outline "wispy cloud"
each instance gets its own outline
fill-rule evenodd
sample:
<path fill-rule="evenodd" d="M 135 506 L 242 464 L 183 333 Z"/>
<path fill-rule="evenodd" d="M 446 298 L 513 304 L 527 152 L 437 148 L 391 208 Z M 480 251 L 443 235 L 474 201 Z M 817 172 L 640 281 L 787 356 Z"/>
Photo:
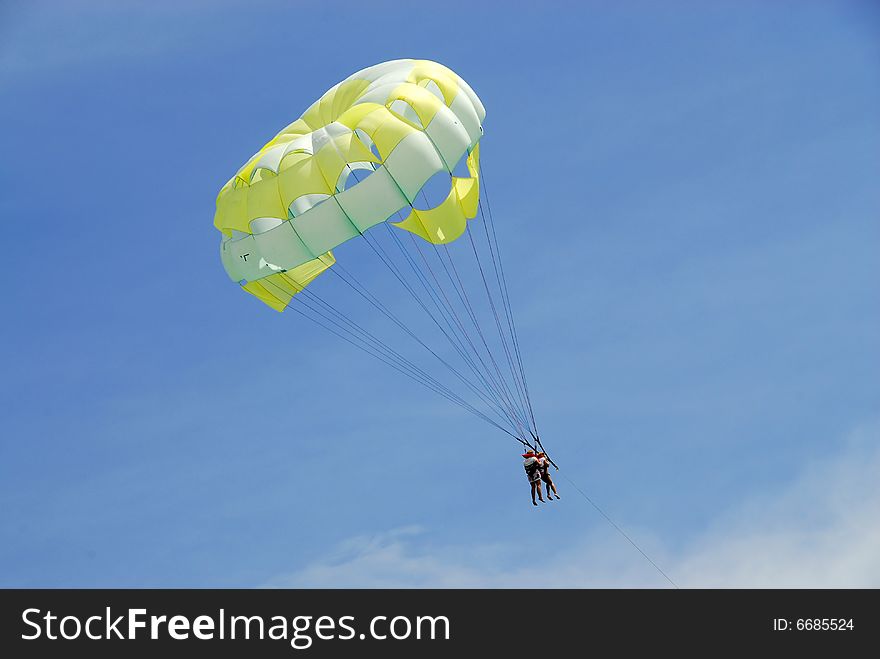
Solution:
<path fill-rule="evenodd" d="M 853 432 L 836 455 L 812 463 L 793 481 L 772 492 L 760 493 L 718 516 L 713 525 L 677 552 L 665 551 L 657 539 L 639 532 L 640 543 L 682 587 L 878 587 L 880 580 L 880 426 L 876 422 Z M 522 559 L 520 548 L 508 544 L 430 546 L 424 541 L 428 533 L 417 526 L 349 539 L 326 558 L 293 573 L 272 578 L 266 585 L 288 587 L 411 587 L 415 588 L 488 587 L 661 587 L 668 584 L 634 551 L 621 551 L 619 538 L 591 536 L 536 560 Z"/>

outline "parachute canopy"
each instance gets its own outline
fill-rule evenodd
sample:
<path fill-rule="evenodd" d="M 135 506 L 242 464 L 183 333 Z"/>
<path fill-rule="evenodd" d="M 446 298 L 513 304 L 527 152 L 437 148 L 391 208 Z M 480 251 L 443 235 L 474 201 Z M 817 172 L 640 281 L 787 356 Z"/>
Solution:
<path fill-rule="evenodd" d="M 486 186 L 479 164 L 479 144 L 483 135 L 484 107 L 469 85 L 450 69 L 432 61 L 405 59 L 368 67 L 334 86 L 246 162 L 218 194 L 214 224 L 221 232 L 221 260 L 231 280 L 274 309 L 301 315 L 533 449 L 540 446 Z M 345 260 L 365 267 L 381 262 L 404 295 L 384 302 L 368 289 L 373 270 L 356 275 L 335 260 L 334 249 L 353 238 Z M 400 312 L 410 300 L 424 313 L 425 326 L 412 325 Z M 437 375 L 415 361 L 405 350 L 414 348 L 445 370 Z M 365 303 L 371 308 L 364 324 L 355 320 L 350 311 Z M 375 324 L 380 321 L 395 334 L 387 338 Z M 448 344 L 440 348 L 421 329 Z M 333 275 L 310 287 L 313 281 L 327 271 Z M 488 307 L 476 303 L 484 294 Z M 330 285 L 338 282 L 347 288 L 339 290 Z M 344 303 L 345 292 L 354 306 Z"/>
<path fill-rule="evenodd" d="M 486 110 L 467 83 L 445 66 L 426 60 L 403 59 L 387 62 L 361 70 L 330 89 L 298 119 L 286 127 L 245 163 L 218 193 L 214 223 L 221 232 L 221 260 L 230 278 L 277 311 L 283 311 L 294 296 L 335 262 L 332 249 L 404 210 L 406 217 L 393 225 L 436 245 L 452 242 L 464 233 L 467 220 L 476 216 L 479 198 L 479 145 Z M 438 172 L 449 173 L 449 194 L 434 208 L 419 211 L 413 204 L 427 182 Z M 462 158 L 466 161 L 467 176 L 452 176 Z M 353 172 L 364 169 L 368 175 L 359 182 Z"/>

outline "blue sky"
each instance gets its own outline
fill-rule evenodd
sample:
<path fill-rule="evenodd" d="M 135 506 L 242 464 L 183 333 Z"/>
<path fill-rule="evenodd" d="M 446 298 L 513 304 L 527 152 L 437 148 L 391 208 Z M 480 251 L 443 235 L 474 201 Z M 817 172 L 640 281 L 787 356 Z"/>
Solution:
<path fill-rule="evenodd" d="M 533 510 L 515 442 L 291 313 L 279 315 L 238 291 L 222 270 L 212 221 L 215 193 L 247 158 L 333 84 L 367 65 L 402 57 L 437 59 L 467 79 L 487 108 L 482 154 L 539 427 L 563 474 L 581 487 L 681 585 L 880 585 L 880 478 L 880 317 L 877 257 L 880 240 L 880 16 L 870 2 L 562 3 L 525 8 L 478 2 L 408 6 L 395 3 L 79 3 L 9 3 L 0 10 L 0 134 L 7 289 L 3 314 L 2 439 L 0 450 L 0 586 L 658 586 L 669 585 L 560 477 L 561 501 Z M 394 282 L 361 268 L 384 301 L 399 302 Z M 354 270 L 365 264 L 357 245 L 336 251 Z"/>

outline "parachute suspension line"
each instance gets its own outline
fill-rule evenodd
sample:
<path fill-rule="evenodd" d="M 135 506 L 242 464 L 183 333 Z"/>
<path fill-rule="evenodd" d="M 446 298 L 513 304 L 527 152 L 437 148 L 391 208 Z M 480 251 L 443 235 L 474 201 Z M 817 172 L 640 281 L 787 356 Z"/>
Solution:
<path fill-rule="evenodd" d="M 450 247 L 443 250 L 432 244 L 436 256 L 444 270 L 459 300 L 467 313 L 479 336 L 488 357 L 498 377 L 496 380 L 488 366 L 479 358 L 487 373 L 499 386 L 509 407 L 513 411 L 518 412 L 517 417 L 524 429 L 529 427 L 524 406 L 520 408 L 513 402 L 514 396 L 499 368 L 471 305 L 465 288 L 454 262 Z M 433 271 L 419 248 L 419 244 L 411 233 L 410 238 L 432 275 L 441 290 Z M 455 275 L 455 280 L 442 257 L 444 253 Z M 457 315 L 455 314 L 462 331 L 469 340 L 467 333 Z M 453 305 L 443 294 L 450 308 L 454 310 Z M 471 346 L 475 353 L 479 355 L 477 350 L 471 342 Z M 427 205 L 427 199 L 422 191 L 423 196 Z"/>
<path fill-rule="evenodd" d="M 299 302 L 315 313 L 334 325 L 338 329 L 346 332 L 361 342 L 380 352 L 388 359 L 393 361 L 406 371 L 413 373 L 415 377 L 422 379 L 428 384 L 451 393 L 440 383 L 420 369 L 364 328 L 348 318 L 332 306 L 310 291 L 302 290 L 300 294 L 301 298 Z M 309 303 L 309 300 L 323 308 L 339 320 L 336 320 Z"/>
<path fill-rule="evenodd" d="M 496 379 L 474 344 L 471 338 L 444 289 L 414 236 L 409 234 L 414 247 L 424 263 L 442 296 L 448 310 L 462 334 L 485 370 L 485 374 L 494 382 L 501 398 L 504 402 L 509 414 L 519 427 L 520 431 L 526 431 L 525 424 L 520 416 L 516 411 L 516 406 L 512 403 L 510 395 L 503 378 Z M 484 344 L 490 361 L 495 361 L 484 339 Z M 460 298 L 461 294 L 457 289 L 447 268 L 447 275 Z M 439 261 L 445 267 L 438 249 L 434 245 L 435 253 Z"/>
<path fill-rule="evenodd" d="M 375 357 L 397 371 L 456 404 L 511 436 L 516 437 L 492 419 L 462 399 L 453 392 L 426 374 L 406 359 L 373 337 L 377 343 L 372 344 L 356 331 L 346 328 L 306 302 L 299 294 L 293 298 L 287 307 L 322 327 L 343 340 Z M 291 303 L 295 300 L 329 323 L 329 326 Z M 320 300 L 315 294 L 311 293 L 312 298 L 332 309 L 331 305 Z M 355 329 L 361 327 L 352 321 L 348 321 Z M 370 333 L 360 328 L 364 335 L 372 337 Z M 339 332 L 348 333 L 348 337 Z M 306 292 L 303 288 L 300 294 Z"/>
<path fill-rule="evenodd" d="M 428 315 L 434 323 L 441 331 L 453 347 L 461 355 L 461 351 L 450 334 L 446 331 L 403 277 L 381 245 L 375 244 L 369 235 L 363 233 L 362 235 L 366 242 L 394 276 Z M 485 401 L 480 391 L 445 360 L 441 360 L 454 375 Z M 505 413 L 501 413 L 502 418 L 508 418 L 509 414 Z"/>
<path fill-rule="evenodd" d="M 393 322 L 441 362 L 454 373 L 455 369 L 419 338 L 383 304 L 362 284 L 358 284 L 354 277 L 337 262 L 332 272 L 339 276 L 343 281 Z M 493 399 L 471 385 L 470 389 L 479 396 L 481 400 L 492 408 L 503 418 L 507 418 L 505 413 Z M 333 272 L 339 267 L 340 272 Z"/>
<path fill-rule="evenodd" d="M 328 303 L 322 300 L 312 292 L 304 290 L 299 293 L 305 298 L 301 301 L 306 306 L 329 321 L 334 323 L 333 319 L 308 304 L 307 300 L 311 300 L 325 309 L 348 327 L 347 331 L 359 337 L 363 341 L 381 352 L 407 370 L 412 372 L 419 378 L 451 395 L 451 391 L 425 372 L 363 327 L 351 320 Z M 345 329 L 342 325 L 338 325 L 341 329 Z"/>
<path fill-rule="evenodd" d="M 427 381 L 416 376 L 410 371 L 401 367 L 399 363 L 396 363 L 356 335 L 349 331 L 350 339 L 339 332 L 347 330 L 336 324 L 322 314 L 314 312 L 319 316 L 327 320 L 330 326 L 305 312 L 297 306 L 287 305 L 291 310 L 307 318 L 352 345 L 375 357 L 404 375 L 443 396 L 452 402 L 458 402 L 433 386 Z M 313 311 L 314 309 L 300 300 L 298 303 Z"/>
<path fill-rule="evenodd" d="M 429 298 L 446 324 L 450 331 L 451 336 L 457 336 L 453 321 L 451 318 L 452 314 L 447 308 L 431 286 L 423 272 L 418 267 L 392 228 L 386 224 L 387 231 L 412 270 L 416 278 L 427 293 Z M 457 345 L 453 343 L 458 353 L 484 385 L 487 391 L 491 393 L 499 406 L 507 408 L 506 414 L 512 419 L 514 418 L 509 408 L 505 404 L 501 393 L 494 381 L 490 383 L 469 354 L 463 341 L 459 339 Z M 485 365 L 465 329 L 459 321 L 459 332 L 467 339 L 471 349 L 485 369 Z M 426 264 L 429 270 L 430 266 Z"/>
<path fill-rule="evenodd" d="M 486 205 L 488 212 L 488 224 L 480 201 L 479 209 L 483 222 L 484 230 L 493 260 L 493 265 L 502 293 L 502 299 L 509 324 L 514 347 L 531 417 L 537 435 L 537 428 L 534 418 L 534 414 L 524 368 L 512 306 L 510 302 L 509 292 L 503 267 L 503 262 L 495 228 L 494 217 L 491 208 L 486 180 L 481 167 L 480 172 L 486 199 Z M 493 243 L 490 239 L 487 227 L 491 227 L 492 235 L 494 241 L 494 250 L 492 249 Z"/>
<path fill-rule="evenodd" d="M 490 392 L 492 392 L 499 404 L 505 408 L 507 416 L 522 435 L 526 435 L 525 427 L 510 401 L 494 377 L 480 354 L 440 283 L 433 269 L 423 253 L 418 248 L 418 244 L 414 237 L 409 234 L 415 246 L 413 251 L 417 252 L 424 263 L 434 282 L 434 287 L 432 287 L 425 274 L 417 265 L 391 227 L 386 224 L 389 233 L 403 256 L 449 328 L 452 335 L 457 335 L 453 325 L 456 326 L 482 367 L 482 371 L 469 356 L 464 343 L 460 342 L 462 349 L 458 351 L 460 356 L 464 359 Z M 439 291 L 443 297 L 442 301 L 435 291 Z"/>
<path fill-rule="evenodd" d="M 507 345 L 507 341 L 505 335 L 492 294 L 490 287 L 480 260 L 478 251 L 469 227 L 466 227 L 466 232 L 476 260 L 487 297 L 508 363 L 513 381 L 514 381 L 522 403 L 525 415 L 530 415 L 529 408 L 524 397 L 523 388 L 520 384 L 513 362 L 510 350 Z M 527 420 L 525 425 L 529 427 L 530 432 L 536 432 L 533 427 Z"/>
<path fill-rule="evenodd" d="M 488 392 L 500 407 L 503 405 L 499 398 L 497 393 L 487 382 L 466 351 L 466 347 L 460 339 L 456 340 L 452 338 L 457 337 L 453 325 L 440 302 L 420 272 L 414 265 L 405 250 L 401 252 L 406 258 L 420 283 L 426 290 L 432 302 L 449 330 L 449 333 L 445 332 L 436 319 L 426 307 L 412 288 L 403 279 L 402 274 L 388 254 L 377 241 L 378 247 L 393 266 L 395 273 L 404 284 L 410 294 L 440 328 L 458 354 L 465 362 L 474 374 L 483 384 Z M 386 223 L 386 226 L 393 237 L 396 238 L 391 228 Z"/>
<path fill-rule="evenodd" d="M 337 262 L 330 270 L 346 284 L 404 331 L 414 340 L 455 373 L 455 369 L 422 340 L 418 338 L 412 330 L 383 304 L 362 284 L 358 283 L 354 277 Z M 494 402 L 486 396 L 478 389 L 471 384 L 470 388 L 491 408 Z M 500 417 L 505 418 L 503 412 Z"/>
<path fill-rule="evenodd" d="M 488 348 L 485 338 L 476 318 L 474 311 L 467 296 L 465 286 L 459 275 L 451 249 L 446 251 L 447 258 L 453 270 L 456 279 L 464 295 L 464 301 L 466 304 L 469 314 L 479 333 L 484 345 Z M 500 325 L 499 332 L 502 339 L 502 343 L 511 373 L 518 400 L 520 404 L 525 426 L 529 427 L 528 421 L 526 417 L 526 406 L 521 386 L 515 373 L 511 359 L 503 333 L 500 332 Z M 492 360 L 499 377 L 502 377 L 497 364 L 493 358 Z M 479 267 L 479 255 L 477 255 L 477 262 Z"/>
<path fill-rule="evenodd" d="M 537 427 L 534 417 L 534 413 L 526 378 L 512 306 L 510 302 L 509 292 L 503 267 L 503 262 L 495 228 L 486 179 L 481 165 L 479 165 L 479 173 L 485 195 L 488 214 L 488 224 L 486 220 L 486 215 L 483 211 L 482 201 L 478 200 L 479 210 L 482 218 L 485 231 L 496 274 L 502 293 L 502 299 L 509 324 L 515 352 L 526 396 L 530 416 L 537 436 Z M 494 239 L 494 251 L 492 247 L 492 242 L 489 238 L 487 226 L 491 228 L 491 232 Z"/>
<path fill-rule="evenodd" d="M 364 346 L 357 343 L 336 331 L 331 327 L 306 313 L 301 309 L 295 306 L 288 305 L 288 308 L 318 325 L 357 348 L 360 349 L 381 361 L 387 365 L 418 383 L 439 394 L 451 402 L 459 405 L 479 418 L 483 420 L 505 433 L 518 440 L 520 439 L 514 435 L 493 420 L 474 408 L 467 404 L 448 396 L 442 392 L 432 387 L 424 381 L 415 377 L 408 372 L 401 369 L 392 362 L 386 359 L 379 353 L 375 352 Z"/>
<path fill-rule="evenodd" d="M 303 300 L 298 300 L 296 306 L 287 306 L 292 310 L 308 318 L 349 343 L 382 361 L 401 373 L 420 383 L 452 401 L 457 402 L 440 389 L 435 387 L 430 381 L 419 377 L 414 369 L 406 368 L 403 363 L 363 338 L 354 332 L 333 321 L 333 319 L 320 312 Z M 311 316 L 301 309 L 300 305 L 313 312 L 316 316 L 324 319 L 330 326 L 315 317 Z M 340 333 L 341 332 L 347 333 L 348 337 Z"/>
<path fill-rule="evenodd" d="M 443 252 L 438 249 L 437 245 L 432 243 L 435 252 L 460 300 L 468 313 L 470 318 L 480 337 L 488 355 L 505 390 L 512 399 L 513 395 L 505 379 L 501 374 L 494 356 L 489 348 L 484 335 L 468 298 L 466 288 L 458 274 L 452 254 L 452 250 L 448 248 L 445 251 L 447 259 L 454 272 L 458 285 L 453 280 L 445 263 L 444 263 L 441 255 Z M 483 279 L 489 301 L 492 308 L 504 352 L 511 370 L 511 374 L 524 414 L 527 409 L 530 415 L 532 411 L 527 406 L 523 396 L 523 392 L 518 378 L 515 373 L 510 352 L 507 343 L 505 335 L 501 328 L 500 323 L 490 291 L 486 282 L 485 275 Z M 482 276 L 483 270 L 478 253 L 474 247 L 474 254 Z M 423 188 L 420 192 L 427 206 L 430 206 Z M 503 292 L 499 281 L 499 290 L 503 298 Z M 526 420 L 523 425 L 532 429 Z M 466 222 L 465 229 L 469 232 L 469 227 Z M 513 334 L 511 330 L 511 340 L 513 340 Z M 411 234 L 410 239 L 415 241 Z M 490 242 L 490 254 L 492 247 Z M 496 277 L 497 275 L 497 265 L 496 267 Z M 471 238 L 472 246 L 473 242 Z"/>

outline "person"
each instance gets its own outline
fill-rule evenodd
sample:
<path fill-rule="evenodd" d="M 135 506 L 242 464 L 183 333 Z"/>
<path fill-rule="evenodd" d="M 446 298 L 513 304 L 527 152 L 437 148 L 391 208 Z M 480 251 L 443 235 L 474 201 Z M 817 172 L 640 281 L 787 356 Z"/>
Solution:
<path fill-rule="evenodd" d="M 522 455 L 524 459 L 523 465 L 529 482 L 531 487 L 531 494 L 533 505 L 537 506 L 536 497 L 536 491 L 539 501 L 544 502 L 541 485 L 541 475 L 537 456 L 531 449 Z"/>
<path fill-rule="evenodd" d="M 557 500 L 560 499 L 555 484 L 551 478 L 549 471 L 550 463 L 549 459 L 544 452 L 539 452 L 536 457 L 538 461 L 539 467 L 540 478 L 546 485 L 547 497 L 551 502 L 554 494 Z"/>

